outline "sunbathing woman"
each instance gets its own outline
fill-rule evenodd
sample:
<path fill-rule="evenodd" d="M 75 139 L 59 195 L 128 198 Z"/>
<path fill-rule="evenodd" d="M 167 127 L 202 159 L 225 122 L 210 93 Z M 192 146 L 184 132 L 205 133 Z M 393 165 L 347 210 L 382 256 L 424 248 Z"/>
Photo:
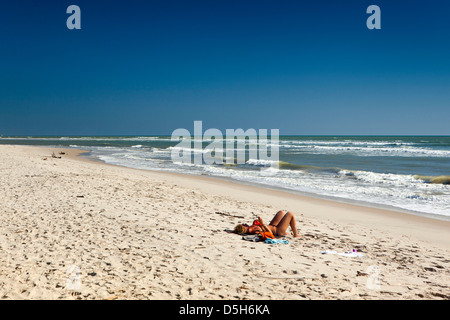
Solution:
<path fill-rule="evenodd" d="M 270 231 L 274 236 L 286 236 L 288 226 L 290 226 L 294 237 L 301 237 L 297 230 L 295 217 L 293 213 L 289 211 L 286 213 L 280 209 L 276 214 L 270 223 L 266 226 L 260 216 L 258 219 L 253 222 L 253 225 L 249 226 L 245 224 L 240 224 L 235 227 L 234 232 L 241 234 L 254 234 L 262 232 Z"/>

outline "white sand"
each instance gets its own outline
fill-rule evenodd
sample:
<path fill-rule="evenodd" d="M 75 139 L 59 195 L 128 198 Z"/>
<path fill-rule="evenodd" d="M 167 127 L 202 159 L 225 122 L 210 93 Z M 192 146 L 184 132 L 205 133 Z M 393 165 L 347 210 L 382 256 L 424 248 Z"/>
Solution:
<path fill-rule="evenodd" d="M 76 150 L 2 145 L 0 149 L 0 299 L 450 299 L 450 223 L 396 212 L 315 199 L 203 177 L 143 171 L 107 165 L 80 159 Z M 301 239 L 286 238 L 291 243 L 275 245 L 245 241 L 238 235 L 224 232 L 242 222 L 251 222 L 254 214 L 261 215 L 268 223 L 278 209 L 288 209 L 296 213 Z M 350 257 L 320 253 L 326 250 L 341 252 L 356 248 L 365 257 Z M 215 213 L 220 212 L 244 217 L 244 219 Z M 62 151 L 61 159 L 50 157 L 53 151 L 57 156 Z"/>

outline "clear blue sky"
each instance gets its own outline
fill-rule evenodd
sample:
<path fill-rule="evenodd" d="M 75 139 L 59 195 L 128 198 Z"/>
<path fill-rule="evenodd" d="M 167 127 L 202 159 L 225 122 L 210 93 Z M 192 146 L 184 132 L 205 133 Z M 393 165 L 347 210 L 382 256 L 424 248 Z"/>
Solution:
<path fill-rule="evenodd" d="M 325 135 L 392 135 L 450 134 L 450 1 L 349 0 L 345 1 L 274 1 L 221 0 L 147 1 L 83 1 L 79 0 L 37 1 L 4 0 L 0 11 L 0 135 L 137 135 L 170 134 L 177 128 L 186 128 L 192 131 L 194 120 L 203 120 L 203 128 L 231 128 L 280 129 L 280 134 Z M 66 28 L 67 6 L 75 4 L 81 8 L 81 30 L 70 30 Z M 381 8 L 381 30 L 370 30 L 366 28 L 367 6 L 375 4 Z"/>

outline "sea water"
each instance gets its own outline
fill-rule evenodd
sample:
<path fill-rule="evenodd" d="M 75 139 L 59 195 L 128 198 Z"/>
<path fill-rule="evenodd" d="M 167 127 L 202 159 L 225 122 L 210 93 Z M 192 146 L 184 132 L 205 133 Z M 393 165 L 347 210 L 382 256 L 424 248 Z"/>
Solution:
<path fill-rule="evenodd" d="M 386 207 L 412 213 L 428 215 L 438 219 L 450 220 L 450 136 L 279 136 L 279 163 L 275 169 L 268 160 L 247 158 L 245 163 L 233 165 L 180 163 L 172 161 L 171 156 L 179 141 L 172 141 L 170 136 L 141 136 L 73 137 L 1 137 L 0 143 L 7 144 L 41 145 L 79 148 L 90 151 L 86 156 L 111 164 L 148 170 L 167 171 L 212 176 L 304 194 L 347 202 L 356 202 L 370 206 Z M 211 152 L 204 143 L 202 149 L 195 149 L 192 143 L 192 149 L 176 151 Z"/>

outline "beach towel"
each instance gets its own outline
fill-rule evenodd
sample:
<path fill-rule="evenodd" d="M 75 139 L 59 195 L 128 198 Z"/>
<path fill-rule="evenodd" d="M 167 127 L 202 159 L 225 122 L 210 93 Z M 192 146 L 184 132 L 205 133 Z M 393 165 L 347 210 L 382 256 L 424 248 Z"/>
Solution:
<path fill-rule="evenodd" d="M 289 241 L 288 240 L 278 239 L 271 239 L 269 238 L 264 241 L 264 242 L 270 244 L 289 244 Z"/>
<path fill-rule="evenodd" d="M 288 240 L 280 239 L 274 239 L 268 238 L 264 240 L 258 234 L 256 235 L 246 235 L 242 237 L 243 240 L 255 242 L 263 242 L 269 244 L 289 244 L 289 242 Z"/>
<path fill-rule="evenodd" d="M 320 253 L 325 254 L 334 254 L 349 257 L 363 257 L 365 256 L 360 253 L 359 253 L 355 250 L 352 252 L 347 251 L 343 253 L 340 253 L 336 251 L 328 250 L 326 250 Z"/>
<path fill-rule="evenodd" d="M 255 242 L 262 241 L 260 236 L 258 235 L 246 235 L 241 238 L 244 240 L 251 241 Z"/>

